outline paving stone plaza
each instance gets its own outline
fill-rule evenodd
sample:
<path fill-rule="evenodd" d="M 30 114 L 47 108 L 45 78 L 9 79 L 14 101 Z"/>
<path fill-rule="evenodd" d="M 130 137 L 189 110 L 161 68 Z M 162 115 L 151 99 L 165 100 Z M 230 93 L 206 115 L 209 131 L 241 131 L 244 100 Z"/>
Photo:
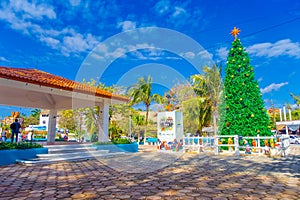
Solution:
<path fill-rule="evenodd" d="M 216 156 L 205 154 L 161 153 L 149 148 L 136 153 L 123 156 L 73 162 L 62 162 L 54 164 L 29 166 L 16 164 L 0 167 L 0 199 L 70 199 L 299 199 L 300 195 L 300 146 L 290 146 L 290 155 L 286 158 L 271 158 L 263 156 L 243 156 L 237 157 L 220 155 Z"/>

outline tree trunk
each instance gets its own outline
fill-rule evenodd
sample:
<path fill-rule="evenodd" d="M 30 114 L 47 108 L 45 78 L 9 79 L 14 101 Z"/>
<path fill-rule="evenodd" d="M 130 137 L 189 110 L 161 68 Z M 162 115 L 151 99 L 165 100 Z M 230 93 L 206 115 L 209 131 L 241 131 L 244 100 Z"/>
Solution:
<path fill-rule="evenodd" d="M 145 127 L 144 140 L 144 146 L 146 143 L 146 135 L 147 131 L 148 119 L 149 109 L 149 105 L 146 105 L 146 118 Z"/>
<path fill-rule="evenodd" d="M 214 136 L 217 136 L 217 123 L 216 120 L 217 122 L 216 118 L 217 112 L 215 111 L 213 111 L 213 122 Z"/>
<path fill-rule="evenodd" d="M 202 127 L 203 129 L 202 124 L 202 119 L 203 117 L 201 113 L 200 112 L 198 119 L 199 120 L 198 123 L 199 123 L 198 128 L 199 136 L 202 136 Z"/>

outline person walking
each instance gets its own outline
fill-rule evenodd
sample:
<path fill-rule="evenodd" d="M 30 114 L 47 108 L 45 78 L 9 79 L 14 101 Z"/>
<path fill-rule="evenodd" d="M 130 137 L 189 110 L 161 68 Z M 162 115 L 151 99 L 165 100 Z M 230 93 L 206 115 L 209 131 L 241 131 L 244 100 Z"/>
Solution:
<path fill-rule="evenodd" d="M 12 130 L 11 141 L 12 143 L 14 140 L 14 135 L 16 135 L 16 142 L 18 142 L 18 137 L 19 131 L 21 127 L 20 122 L 19 124 L 18 119 L 15 119 L 15 123 L 14 121 L 10 126 L 11 130 Z"/>

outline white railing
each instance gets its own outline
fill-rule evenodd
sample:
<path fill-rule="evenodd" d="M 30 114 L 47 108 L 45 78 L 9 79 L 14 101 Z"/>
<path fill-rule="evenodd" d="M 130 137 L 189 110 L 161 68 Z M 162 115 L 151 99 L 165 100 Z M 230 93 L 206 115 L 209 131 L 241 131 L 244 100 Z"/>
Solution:
<path fill-rule="evenodd" d="M 240 155 L 239 148 L 239 136 L 237 135 L 220 135 L 215 137 L 218 139 L 216 139 L 215 144 L 215 155 L 218 155 L 220 152 L 220 148 L 218 147 L 229 147 L 227 148 L 231 150 L 229 151 L 233 151 L 234 149 L 234 154 L 235 156 L 239 156 Z M 232 144 L 228 144 L 227 142 L 227 144 L 219 143 L 220 140 L 221 142 L 221 138 L 233 138 Z"/>
<path fill-rule="evenodd" d="M 219 135 L 215 137 L 183 137 L 183 147 L 184 151 L 190 150 L 192 151 L 201 152 L 206 151 L 210 151 L 214 150 L 215 155 L 218 155 L 221 151 L 221 147 L 228 147 L 229 150 L 233 152 L 235 156 L 240 155 L 240 149 L 246 149 L 247 146 L 242 145 L 241 147 L 239 144 L 239 140 L 255 140 L 256 146 L 249 145 L 251 149 L 251 153 L 256 153 L 260 155 L 265 151 L 269 151 L 268 153 L 275 155 L 280 155 L 284 157 L 289 153 L 289 149 L 290 143 L 288 135 L 281 135 L 280 137 L 268 136 L 259 136 L 259 135 L 252 137 L 240 137 L 237 135 Z M 270 143 L 268 147 L 260 146 L 261 140 L 268 140 L 273 139 L 274 143 L 274 147 Z M 231 138 L 231 143 L 224 144 L 220 141 L 224 138 Z M 275 142 L 279 139 L 280 142 Z"/>
<path fill-rule="evenodd" d="M 202 152 L 208 150 L 206 149 L 210 149 L 214 148 L 214 137 L 184 137 L 183 140 L 183 147 L 184 151 L 191 150 L 191 151 Z"/>

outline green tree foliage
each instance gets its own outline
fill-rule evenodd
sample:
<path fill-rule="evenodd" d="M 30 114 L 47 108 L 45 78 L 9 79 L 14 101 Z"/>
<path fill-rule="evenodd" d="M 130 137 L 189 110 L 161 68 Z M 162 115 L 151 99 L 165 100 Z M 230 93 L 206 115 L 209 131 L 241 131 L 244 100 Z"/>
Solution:
<path fill-rule="evenodd" d="M 298 106 L 299 108 L 300 102 L 300 96 L 295 95 L 292 93 L 290 93 L 291 97 L 293 98 L 295 102 Z"/>
<path fill-rule="evenodd" d="M 94 107 L 87 108 L 83 110 L 85 122 L 85 127 L 90 134 L 97 133 L 99 133 L 100 125 L 98 118 L 99 120 L 99 106 L 92 106 Z M 121 105 L 120 106 L 116 105 L 112 105 L 111 107 L 110 105 L 109 116 L 109 129 L 112 134 L 112 130 L 119 129 L 117 130 L 122 129 L 115 122 L 111 123 L 112 116 L 115 115 L 121 114 L 121 118 L 128 106 L 124 105 L 125 106 Z M 124 89 L 120 87 L 114 86 L 105 86 L 105 84 L 101 83 L 97 83 L 97 81 L 93 79 L 89 81 L 84 81 L 85 84 L 113 93 L 120 93 L 125 90 Z M 100 140 L 102 139 L 98 137 L 96 137 Z M 117 114 L 117 112 L 121 112 L 119 113 Z M 121 120 L 121 124 L 123 124 L 122 122 Z M 95 139 L 95 137 L 92 138 Z"/>
<path fill-rule="evenodd" d="M 32 116 L 28 116 L 30 117 L 26 117 L 22 118 L 24 119 L 23 123 L 24 127 L 28 127 L 30 125 L 38 125 L 39 124 L 39 120 L 38 120 L 34 117 Z"/>
<path fill-rule="evenodd" d="M 75 130 L 76 125 L 75 124 L 74 111 L 72 110 L 65 110 L 61 112 L 60 117 L 58 121 L 58 125 L 60 129 L 66 129 L 64 130 L 68 129 L 70 133 L 71 132 L 74 132 Z"/>
<path fill-rule="evenodd" d="M 200 107 L 199 119 L 199 123 L 200 125 L 202 123 L 200 131 L 201 133 L 202 129 L 202 125 L 206 124 L 204 119 L 203 121 L 203 116 L 206 116 L 208 120 L 208 118 L 213 119 L 213 121 L 214 131 L 216 135 L 217 129 L 217 125 L 218 107 L 221 100 L 221 97 L 223 89 L 221 75 L 221 66 L 213 65 L 212 67 L 204 66 L 203 69 L 204 74 L 198 74 L 191 76 L 192 85 L 195 92 L 201 101 L 199 103 Z M 213 116 L 212 117 L 205 114 L 209 113 Z"/>
<path fill-rule="evenodd" d="M 203 133 L 200 130 L 204 127 L 209 125 L 211 118 L 211 110 L 206 98 L 199 97 L 195 97 L 188 100 L 186 100 L 182 102 L 183 118 L 183 123 L 185 128 L 185 132 L 195 133 L 197 132 L 201 134 Z"/>
<path fill-rule="evenodd" d="M 29 117 L 25 117 L 24 115 L 23 120 L 24 118 L 23 125 L 24 127 L 28 127 L 30 125 L 35 125 L 39 124 L 39 120 L 41 112 L 41 109 L 33 109 L 33 111 L 32 109 Z"/>
<path fill-rule="evenodd" d="M 38 121 L 39 121 L 40 116 L 41 112 L 41 109 L 34 109 L 32 110 L 31 111 L 30 116 L 33 117 Z"/>
<path fill-rule="evenodd" d="M 292 114 L 293 121 L 294 120 L 300 120 L 300 110 L 293 110 L 291 114 Z M 279 120 L 278 119 L 278 121 L 279 121 Z"/>
<path fill-rule="evenodd" d="M 164 94 L 164 104 L 166 107 L 169 103 L 172 104 L 173 109 L 174 108 L 182 108 L 182 102 L 191 98 L 192 98 L 196 97 L 195 93 L 192 87 L 188 82 L 184 83 L 179 83 L 179 82 L 173 86 L 168 92 Z"/>
<path fill-rule="evenodd" d="M 149 75 L 147 79 L 143 78 L 139 78 L 137 83 L 130 88 L 128 92 L 128 93 L 131 98 L 130 106 L 131 105 L 136 105 L 142 103 L 145 105 L 146 109 L 145 129 L 145 133 L 147 132 L 148 118 L 149 112 L 149 108 L 152 102 L 162 103 L 163 101 L 163 97 L 158 94 L 153 94 L 152 91 L 152 79 Z"/>
<path fill-rule="evenodd" d="M 258 83 L 254 78 L 254 70 L 250 63 L 250 59 L 247 52 L 246 53 L 239 39 L 236 38 L 232 43 L 232 47 L 229 52 L 227 60 L 226 74 L 224 82 L 224 95 L 220 121 L 220 135 L 230 135 L 253 136 L 258 134 L 263 135 L 272 135 L 268 126 L 269 122 L 269 119 L 264 108 L 264 105 L 259 88 Z"/>
<path fill-rule="evenodd" d="M 98 133 L 98 129 L 99 130 L 97 125 L 98 123 L 97 118 L 98 120 L 99 110 L 99 106 L 93 106 L 95 107 L 86 108 L 84 112 L 85 120 L 85 126 L 86 130 L 90 133 Z"/>
<path fill-rule="evenodd" d="M 133 134 L 138 136 L 138 138 L 140 138 L 140 134 L 142 130 L 142 127 L 146 126 L 145 125 L 145 116 L 138 114 L 140 113 L 136 111 L 132 111 L 131 117 L 131 121 L 132 125 L 131 123 L 132 127 L 131 125 L 133 132 Z"/>
<path fill-rule="evenodd" d="M 110 127 L 113 126 L 117 126 L 119 130 L 120 129 L 121 129 L 123 133 L 129 132 L 129 126 L 128 122 L 129 122 L 130 115 L 132 108 L 127 104 L 116 104 L 110 106 Z"/>

